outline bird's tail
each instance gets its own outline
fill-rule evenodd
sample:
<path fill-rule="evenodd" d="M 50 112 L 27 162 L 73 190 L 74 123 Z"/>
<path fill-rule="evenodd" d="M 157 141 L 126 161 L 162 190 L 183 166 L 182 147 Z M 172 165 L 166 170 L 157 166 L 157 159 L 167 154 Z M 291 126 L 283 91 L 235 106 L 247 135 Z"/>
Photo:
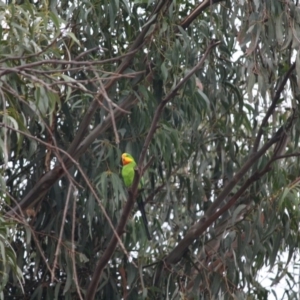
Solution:
<path fill-rule="evenodd" d="M 140 198 L 138 199 L 137 200 L 138 207 L 141 213 L 143 222 L 144 224 L 145 229 L 148 240 L 151 240 L 151 236 L 148 228 L 148 221 L 147 219 L 145 210 L 143 201 L 142 197 L 138 197 Z"/>

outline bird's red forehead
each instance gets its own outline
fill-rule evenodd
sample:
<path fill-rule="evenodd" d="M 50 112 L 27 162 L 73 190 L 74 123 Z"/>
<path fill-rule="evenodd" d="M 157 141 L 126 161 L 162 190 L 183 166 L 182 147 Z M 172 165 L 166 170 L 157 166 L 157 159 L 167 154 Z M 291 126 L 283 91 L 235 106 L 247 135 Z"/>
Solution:
<path fill-rule="evenodd" d="M 125 154 L 122 154 L 122 164 L 125 165 L 130 163 L 131 161 L 132 163 L 132 159 Z"/>

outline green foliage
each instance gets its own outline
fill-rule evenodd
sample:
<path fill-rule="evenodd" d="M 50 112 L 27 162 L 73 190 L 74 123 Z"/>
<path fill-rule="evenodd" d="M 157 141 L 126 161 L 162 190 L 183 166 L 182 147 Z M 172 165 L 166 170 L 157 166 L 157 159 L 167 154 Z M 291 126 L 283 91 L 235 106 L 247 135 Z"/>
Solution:
<path fill-rule="evenodd" d="M 67 1 L 0 3 L 0 99 L 1 202 L 3 214 L 18 203 L 22 205 L 22 213 L 17 225 L 7 222 L 7 215 L 0 219 L 1 298 L 24 299 L 82 299 L 89 289 L 97 263 L 105 256 L 107 249 L 112 250 L 99 279 L 95 299 L 166 299 L 267 299 L 281 280 L 287 280 L 286 299 L 293 299 L 297 283 L 291 267 L 299 251 L 299 109 L 299 8 L 295 1 L 205 1 L 202 7 L 192 1 L 166 1 L 160 11 L 160 1 L 100 1 L 73 2 Z M 125 189 L 120 174 L 120 153 L 129 152 L 137 161 L 146 146 L 144 166 L 150 161 L 145 176 L 146 209 L 153 241 L 147 242 L 136 206 L 128 213 L 121 239 L 124 244 L 112 249 L 110 242 L 119 223 L 133 191 Z M 283 137 L 288 135 L 288 140 L 277 160 L 274 150 Z M 186 250 L 174 260 L 171 255 L 187 237 Z M 272 287 L 266 288 L 259 276 L 266 267 Z M 167 98 L 190 72 L 194 72 L 173 97 Z M 160 263 L 164 258 L 171 263 L 160 270 Z M 192 70 L 204 56 L 204 63 L 196 70 Z M 256 160 L 252 157 L 270 143 Z M 207 51 L 213 40 L 221 43 Z M 272 140 L 276 131 L 281 139 Z M 231 185 L 226 195 L 221 194 Z M 225 210 L 217 216 L 219 209 Z"/>
<path fill-rule="evenodd" d="M 1 279 L 0 294 L 0 299 L 5 299 L 5 295 L 4 290 L 11 284 L 13 284 L 20 287 L 22 293 L 22 285 L 24 282 L 24 278 L 22 273 L 22 269 L 18 265 L 16 253 L 13 248 L 12 243 L 14 236 L 13 231 L 14 233 L 13 224 L 7 222 L 2 218 L 0 218 L 1 225 L 0 226 L 0 275 Z"/>

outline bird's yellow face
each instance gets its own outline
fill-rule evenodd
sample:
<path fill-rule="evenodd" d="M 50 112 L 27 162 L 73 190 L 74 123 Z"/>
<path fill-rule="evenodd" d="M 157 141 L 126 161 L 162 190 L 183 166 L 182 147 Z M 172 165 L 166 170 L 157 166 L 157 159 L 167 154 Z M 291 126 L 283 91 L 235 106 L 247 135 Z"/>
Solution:
<path fill-rule="evenodd" d="M 122 162 L 123 166 L 124 166 L 132 162 L 133 161 L 132 157 L 127 154 L 128 153 L 123 153 L 121 157 L 122 157 Z"/>

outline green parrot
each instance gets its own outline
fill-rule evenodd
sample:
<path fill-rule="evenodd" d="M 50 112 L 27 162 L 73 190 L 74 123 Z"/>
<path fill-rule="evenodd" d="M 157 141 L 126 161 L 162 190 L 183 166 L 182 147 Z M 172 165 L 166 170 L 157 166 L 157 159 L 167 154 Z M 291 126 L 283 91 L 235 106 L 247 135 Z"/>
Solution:
<path fill-rule="evenodd" d="M 122 165 L 123 165 L 121 173 L 124 181 L 124 183 L 127 188 L 132 186 L 134 180 L 136 163 L 134 159 L 131 155 L 127 153 L 123 153 L 122 156 Z M 142 199 L 141 195 L 137 198 L 137 203 L 142 216 L 142 218 L 145 228 L 146 233 L 148 240 L 151 240 L 151 238 L 148 227 L 148 223 L 144 207 L 143 199 Z M 139 190 L 141 187 L 141 183 L 139 183 Z"/>

